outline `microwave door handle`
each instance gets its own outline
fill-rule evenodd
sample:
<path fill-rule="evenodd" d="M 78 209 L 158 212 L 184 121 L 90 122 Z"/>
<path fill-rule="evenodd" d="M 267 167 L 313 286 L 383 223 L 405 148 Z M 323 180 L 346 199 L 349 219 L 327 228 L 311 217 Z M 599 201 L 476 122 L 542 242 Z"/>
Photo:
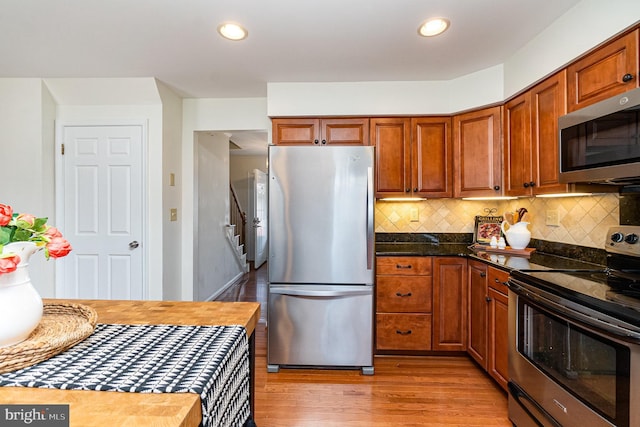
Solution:
<path fill-rule="evenodd" d="M 509 381 L 508 386 L 509 393 L 535 424 L 539 427 L 562 427 L 562 425 L 558 422 L 536 402 L 532 399 L 517 386 L 513 383 Z M 531 408 L 535 408 L 533 409 L 545 418 L 542 421 L 531 412 Z M 541 422 L 545 420 L 545 423 Z"/>

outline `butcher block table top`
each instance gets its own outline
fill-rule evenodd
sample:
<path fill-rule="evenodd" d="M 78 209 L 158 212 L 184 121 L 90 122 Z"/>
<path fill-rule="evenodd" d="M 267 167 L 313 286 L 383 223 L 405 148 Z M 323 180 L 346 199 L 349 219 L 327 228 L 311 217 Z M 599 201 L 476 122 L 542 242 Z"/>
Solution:
<path fill-rule="evenodd" d="M 12 387 L 0 387 L 0 403 L 5 404 L 70 404 L 70 426 L 83 426 L 198 426 L 202 420 L 200 396 L 190 393 L 142 393 L 47 389 Z M 245 327 L 249 336 L 253 333 L 260 317 L 260 304 L 252 302 L 190 302 L 156 301 L 92 300 L 77 300 L 45 299 L 44 302 L 63 302 L 84 304 L 95 309 L 98 314 L 98 323 L 109 324 L 162 324 L 208 326 L 241 325 Z"/>

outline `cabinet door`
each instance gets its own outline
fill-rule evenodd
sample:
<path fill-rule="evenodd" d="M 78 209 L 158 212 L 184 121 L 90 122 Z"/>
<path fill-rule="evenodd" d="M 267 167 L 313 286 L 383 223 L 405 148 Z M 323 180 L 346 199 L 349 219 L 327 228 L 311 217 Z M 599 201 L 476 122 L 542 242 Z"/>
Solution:
<path fill-rule="evenodd" d="M 568 91 L 568 111 L 571 112 L 586 106 L 632 89 L 638 87 L 638 35 L 640 30 L 636 30 L 603 46 L 592 53 L 577 61 L 567 67 Z"/>
<path fill-rule="evenodd" d="M 468 302 L 469 325 L 468 352 L 471 356 L 485 371 L 487 367 L 487 340 L 488 332 L 487 325 L 488 321 L 487 298 L 487 265 L 481 262 L 470 260 L 468 266 L 469 304 Z"/>
<path fill-rule="evenodd" d="M 318 144 L 320 137 L 320 120 L 312 118 L 274 118 L 272 121 L 272 140 L 273 144 L 282 145 L 303 145 Z"/>
<path fill-rule="evenodd" d="M 532 190 L 534 194 L 558 193 L 567 191 L 567 185 L 559 183 L 559 143 L 558 118 L 566 113 L 566 69 L 541 82 L 531 90 L 532 150 L 533 160 L 532 158 L 535 186 Z"/>
<path fill-rule="evenodd" d="M 392 197 L 405 196 L 412 191 L 411 185 L 410 118 L 376 118 L 370 120 L 370 141 L 375 145 L 376 163 L 376 197 Z"/>
<path fill-rule="evenodd" d="M 452 197 L 452 162 L 451 119 L 446 117 L 432 117 L 430 118 L 415 118 L 411 119 L 412 139 L 412 176 L 411 183 L 414 195 L 429 197 Z"/>
<path fill-rule="evenodd" d="M 489 340 L 489 352 L 487 368 L 489 375 L 495 379 L 502 388 L 506 391 L 509 378 L 508 371 L 508 299 L 507 295 L 489 286 L 488 290 L 489 306 L 489 329 L 490 333 Z"/>
<path fill-rule="evenodd" d="M 531 107 L 530 92 L 525 93 L 507 102 L 504 107 L 503 123 L 504 147 L 504 194 L 508 196 L 527 196 L 532 194 L 532 188 L 535 184 L 533 180 L 531 153 Z"/>
<path fill-rule="evenodd" d="M 481 110 L 454 116 L 453 120 L 454 164 L 454 197 L 498 196 L 502 194 L 501 189 L 501 140 L 500 135 L 501 107 L 492 107 Z"/>
<path fill-rule="evenodd" d="M 369 118 L 329 118 L 321 120 L 321 136 L 320 143 L 323 145 L 327 144 L 340 145 L 369 145 Z"/>
<path fill-rule="evenodd" d="M 468 291 L 467 280 L 467 260 L 459 257 L 435 257 L 434 262 L 433 291 L 433 330 L 432 349 L 439 351 L 466 351 L 467 345 L 467 295 Z"/>

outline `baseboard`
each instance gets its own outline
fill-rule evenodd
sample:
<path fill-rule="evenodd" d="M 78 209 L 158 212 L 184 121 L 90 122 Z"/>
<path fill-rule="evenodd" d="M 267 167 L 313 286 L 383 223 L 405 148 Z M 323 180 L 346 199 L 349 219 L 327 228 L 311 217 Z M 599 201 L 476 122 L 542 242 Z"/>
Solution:
<path fill-rule="evenodd" d="M 204 301 L 214 301 L 217 297 L 223 293 L 238 282 L 244 275 L 245 274 L 244 272 L 240 272 L 233 278 L 224 285 L 217 291 Z"/>

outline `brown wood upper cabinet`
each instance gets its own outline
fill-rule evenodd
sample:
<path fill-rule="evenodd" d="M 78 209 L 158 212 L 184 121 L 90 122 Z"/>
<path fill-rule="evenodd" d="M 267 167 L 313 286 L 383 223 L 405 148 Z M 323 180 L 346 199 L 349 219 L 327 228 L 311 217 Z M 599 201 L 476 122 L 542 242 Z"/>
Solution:
<path fill-rule="evenodd" d="M 376 197 L 400 197 L 407 196 L 430 197 L 452 197 L 452 174 L 451 117 L 422 117 L 420 118 L 372 118 L 370 124 L 372 144 L 376 146 Z"/>
<path fill-rule="evenodd" d="M 531 119 L 531 92 L 526 92 L 509 101 L 504 105 L 503 127 L 504 143 L 504 194 L 510 196 L 530 195 L 535 184 L 532 172 Z"/>
<path fill-rule="evenodd" d="M 639 46 L 638 39 L 640 30 L 637 29 L 607 44 L 568 66 L 567 70 L 568 104 L 568 111 L 571 112 L 586 106 L 630 90 L 639 86 L 638 82 L 639 76 L 638 52 Z"/>
<path fill-rule="evenodd" d="M 369 118 L 273 118 L 272 123 L 272 136 L 273 144 L 282 145 L 369 145 Z"/>
<path fill-rule="evenodd" d="M 453 121 L 453 131 L 454 197 L 467 197 L 498 196 L 502 195 L 501 144 L 501 106 L 496 106 L 454 116 Z"/>
<path fill-rule="evenodd" d="M 504 137 L 504 168 L 505 196 L 532 196 L 540 194 L 571 192 L 571 185 L 559 183 L 558 118 L 566 113 L 566 70 L 562 70 L 543 81 L 528 91 L 508 101 L 504 107 L 503 133 Z"/>

